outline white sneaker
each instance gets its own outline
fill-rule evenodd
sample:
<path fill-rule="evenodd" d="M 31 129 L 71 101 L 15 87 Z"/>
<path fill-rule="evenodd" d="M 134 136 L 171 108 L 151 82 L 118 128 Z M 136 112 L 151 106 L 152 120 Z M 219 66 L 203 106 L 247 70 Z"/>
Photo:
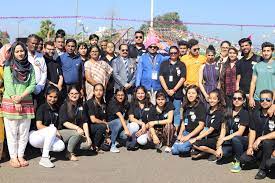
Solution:
<path fill-rule="evenodd" d="M 110 152 L 117 153 L 121 152 L 120 151 L 114 144 L 113 146 L 111 146 Z"/>
<path fill-rule="evenodd" d="M 39 162 L 40 165 L 47 168 L 52 168 L 56 166 L 51 162 L 49 158 L 44 157 L 43 156 Z"/>
<path fill-rule="evenodd" d="M 164 151 L 167 153 L 170 153 L 171 152 L 171 148 L 167 146 Z"/>

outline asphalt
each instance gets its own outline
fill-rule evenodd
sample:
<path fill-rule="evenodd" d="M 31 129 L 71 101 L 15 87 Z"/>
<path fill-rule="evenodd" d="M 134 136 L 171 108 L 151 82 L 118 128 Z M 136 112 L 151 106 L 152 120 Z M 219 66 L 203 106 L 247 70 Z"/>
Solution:
<path fill-rule="evenodd" d="M 116 154 L 114 153 L 106 152 L 97 155 L 89 154 L 80 157 L 80 161 L 76 162 L 71 162 L 63 159 L 61 155 L 57 153 L 58 159 L 51 157 L 57 167 L 50 169 L 42 167 L 38 164 L 40 157 L 35 157 L 29 160 L 29 167 L 16 169 L 9 166 L 8 162 L 0 163 L 0 183 L 131 183 L 179 183 L 213 183 L 217 182 L 226 183 L 246 183 L 255 182 L 268 183 L 275 182 L 275 179 L 267 178 L 260 181 L 255 180 L 254 177 L 257 172 L 257 169 L 249 170 L 244 170 L 236 174 L 230 172 L 230 168 L 231 164 L 217 165 L 213 162 L 205 160 L 193 161 L 189 158 L 184 158 L 167 154 L 164 152 L 160 154 L 151 149 L 129 152 L 124 148 L 120 148 L 121 152 Z"/>

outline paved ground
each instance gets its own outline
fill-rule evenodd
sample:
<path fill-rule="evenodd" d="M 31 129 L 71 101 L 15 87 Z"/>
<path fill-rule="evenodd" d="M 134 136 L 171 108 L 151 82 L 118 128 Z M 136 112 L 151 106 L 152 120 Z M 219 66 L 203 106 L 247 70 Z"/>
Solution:
<path fill-rule="evenodd" d="M 117 154 L 106 152 L 104 154 L 85 156 L 81 156 L 79 162 L 70 162 L 63 159 L 60 159 L 55 162 L 56 167 L 52 169 L 47 169 L 38 165 L 39 157 L 30 160 L 30 166 L 26 168 L 21 168 L 17 169 L 11 168 L 7 162 L 1 164 L 0 173 L 0 183 L 42 183 L 46 182 L 51 183 L 104 183 L 148 183 L 175 183 L 179 182 L 194 183 L 213 183 L 217 182 L 228 183 L 273 182 L 274 183 L 275 179 L 266 178 L 265 180 L 259 181 L 253 180 L 257 170 L 242 171 L 240 174 L 232 174 L 229 170 L 230 164 L 220 166 L 206 160 L 193 161 L 189 158 L 182 158 L 165 153 L 159 154 L 154 150 L 141 150 L 133 152 L 126 151 L 125 148 L 121 148 L 121 153 Z"/>

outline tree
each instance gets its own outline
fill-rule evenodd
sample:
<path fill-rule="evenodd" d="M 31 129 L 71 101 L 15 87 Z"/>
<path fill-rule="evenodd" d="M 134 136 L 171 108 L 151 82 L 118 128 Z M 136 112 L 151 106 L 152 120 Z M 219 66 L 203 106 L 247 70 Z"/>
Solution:
<path fill-rule="evenodd" d="M 55 31 L 54 27 L 55 25 L 49 20 L 42 20 L 40 23 L 40 30 L 41 31 L 37 32 L 37 35 L 44 39 L 47 38 L 49 40 L 53 35 L 54 37 Z"/>
<path fill-rule="evenodd" d="M 173 29 L 185 31 L 187 30 L 187 27 L 184 25 L 183 24 L 178 13 L 176 12 L 168 12 L 170 13 L 165 13 L 165 14 L 154 17 L 153 22 L 154 20 L 154 29 Z M 142 26 L 139 28 L 145 32 L 147 31 L 150 26 L 150 22 L 147 23 L 142 25 Z"/>

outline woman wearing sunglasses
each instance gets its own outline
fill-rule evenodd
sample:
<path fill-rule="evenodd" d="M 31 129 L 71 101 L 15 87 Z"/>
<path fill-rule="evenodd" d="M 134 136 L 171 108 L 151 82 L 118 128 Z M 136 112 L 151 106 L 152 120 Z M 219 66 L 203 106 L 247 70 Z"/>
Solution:
<path fill-rule="evenodd" d="M 172 102 L 175 108 L 174 115 L 174 123 L 173 123 L 177 131 L 180 124 L 180 109 L 183 96 L 183 83 L 185 82 L 186 74 L 186 69 L 185 64 L 179 61 L 179 49 L 175 46 L 171 46 L 169 50 L 170 58 L 169 60 L 162 63 L 160 67 L 159 79 L 162 87 L 165 92 L 168 99 L 168 100 Z"/>
<path fill-rule="evenodd" d="M 246 97 L 244 92 L 240 90 L 234 92 L 233 97 L 232 104 L 233 108 L 228 108 L 225 118 L 226 118 L 226 122 L 222 124 L 220 135 L 216 147 L 217 147 L 216 154 L 217 158 L 227 157 L 234 154 L 234 161 L 232 165 L 231 172 L 236 173 L 240 172 L 241 168 L 240 163 L 240 158 L 247 146 L 248 142 L 248 137 L 249 128 L 248 130 L 249 119 L 249 115 L 247 110 L 245 109 Z M 223 161 L 218 161 L 221 162 Z"/>

